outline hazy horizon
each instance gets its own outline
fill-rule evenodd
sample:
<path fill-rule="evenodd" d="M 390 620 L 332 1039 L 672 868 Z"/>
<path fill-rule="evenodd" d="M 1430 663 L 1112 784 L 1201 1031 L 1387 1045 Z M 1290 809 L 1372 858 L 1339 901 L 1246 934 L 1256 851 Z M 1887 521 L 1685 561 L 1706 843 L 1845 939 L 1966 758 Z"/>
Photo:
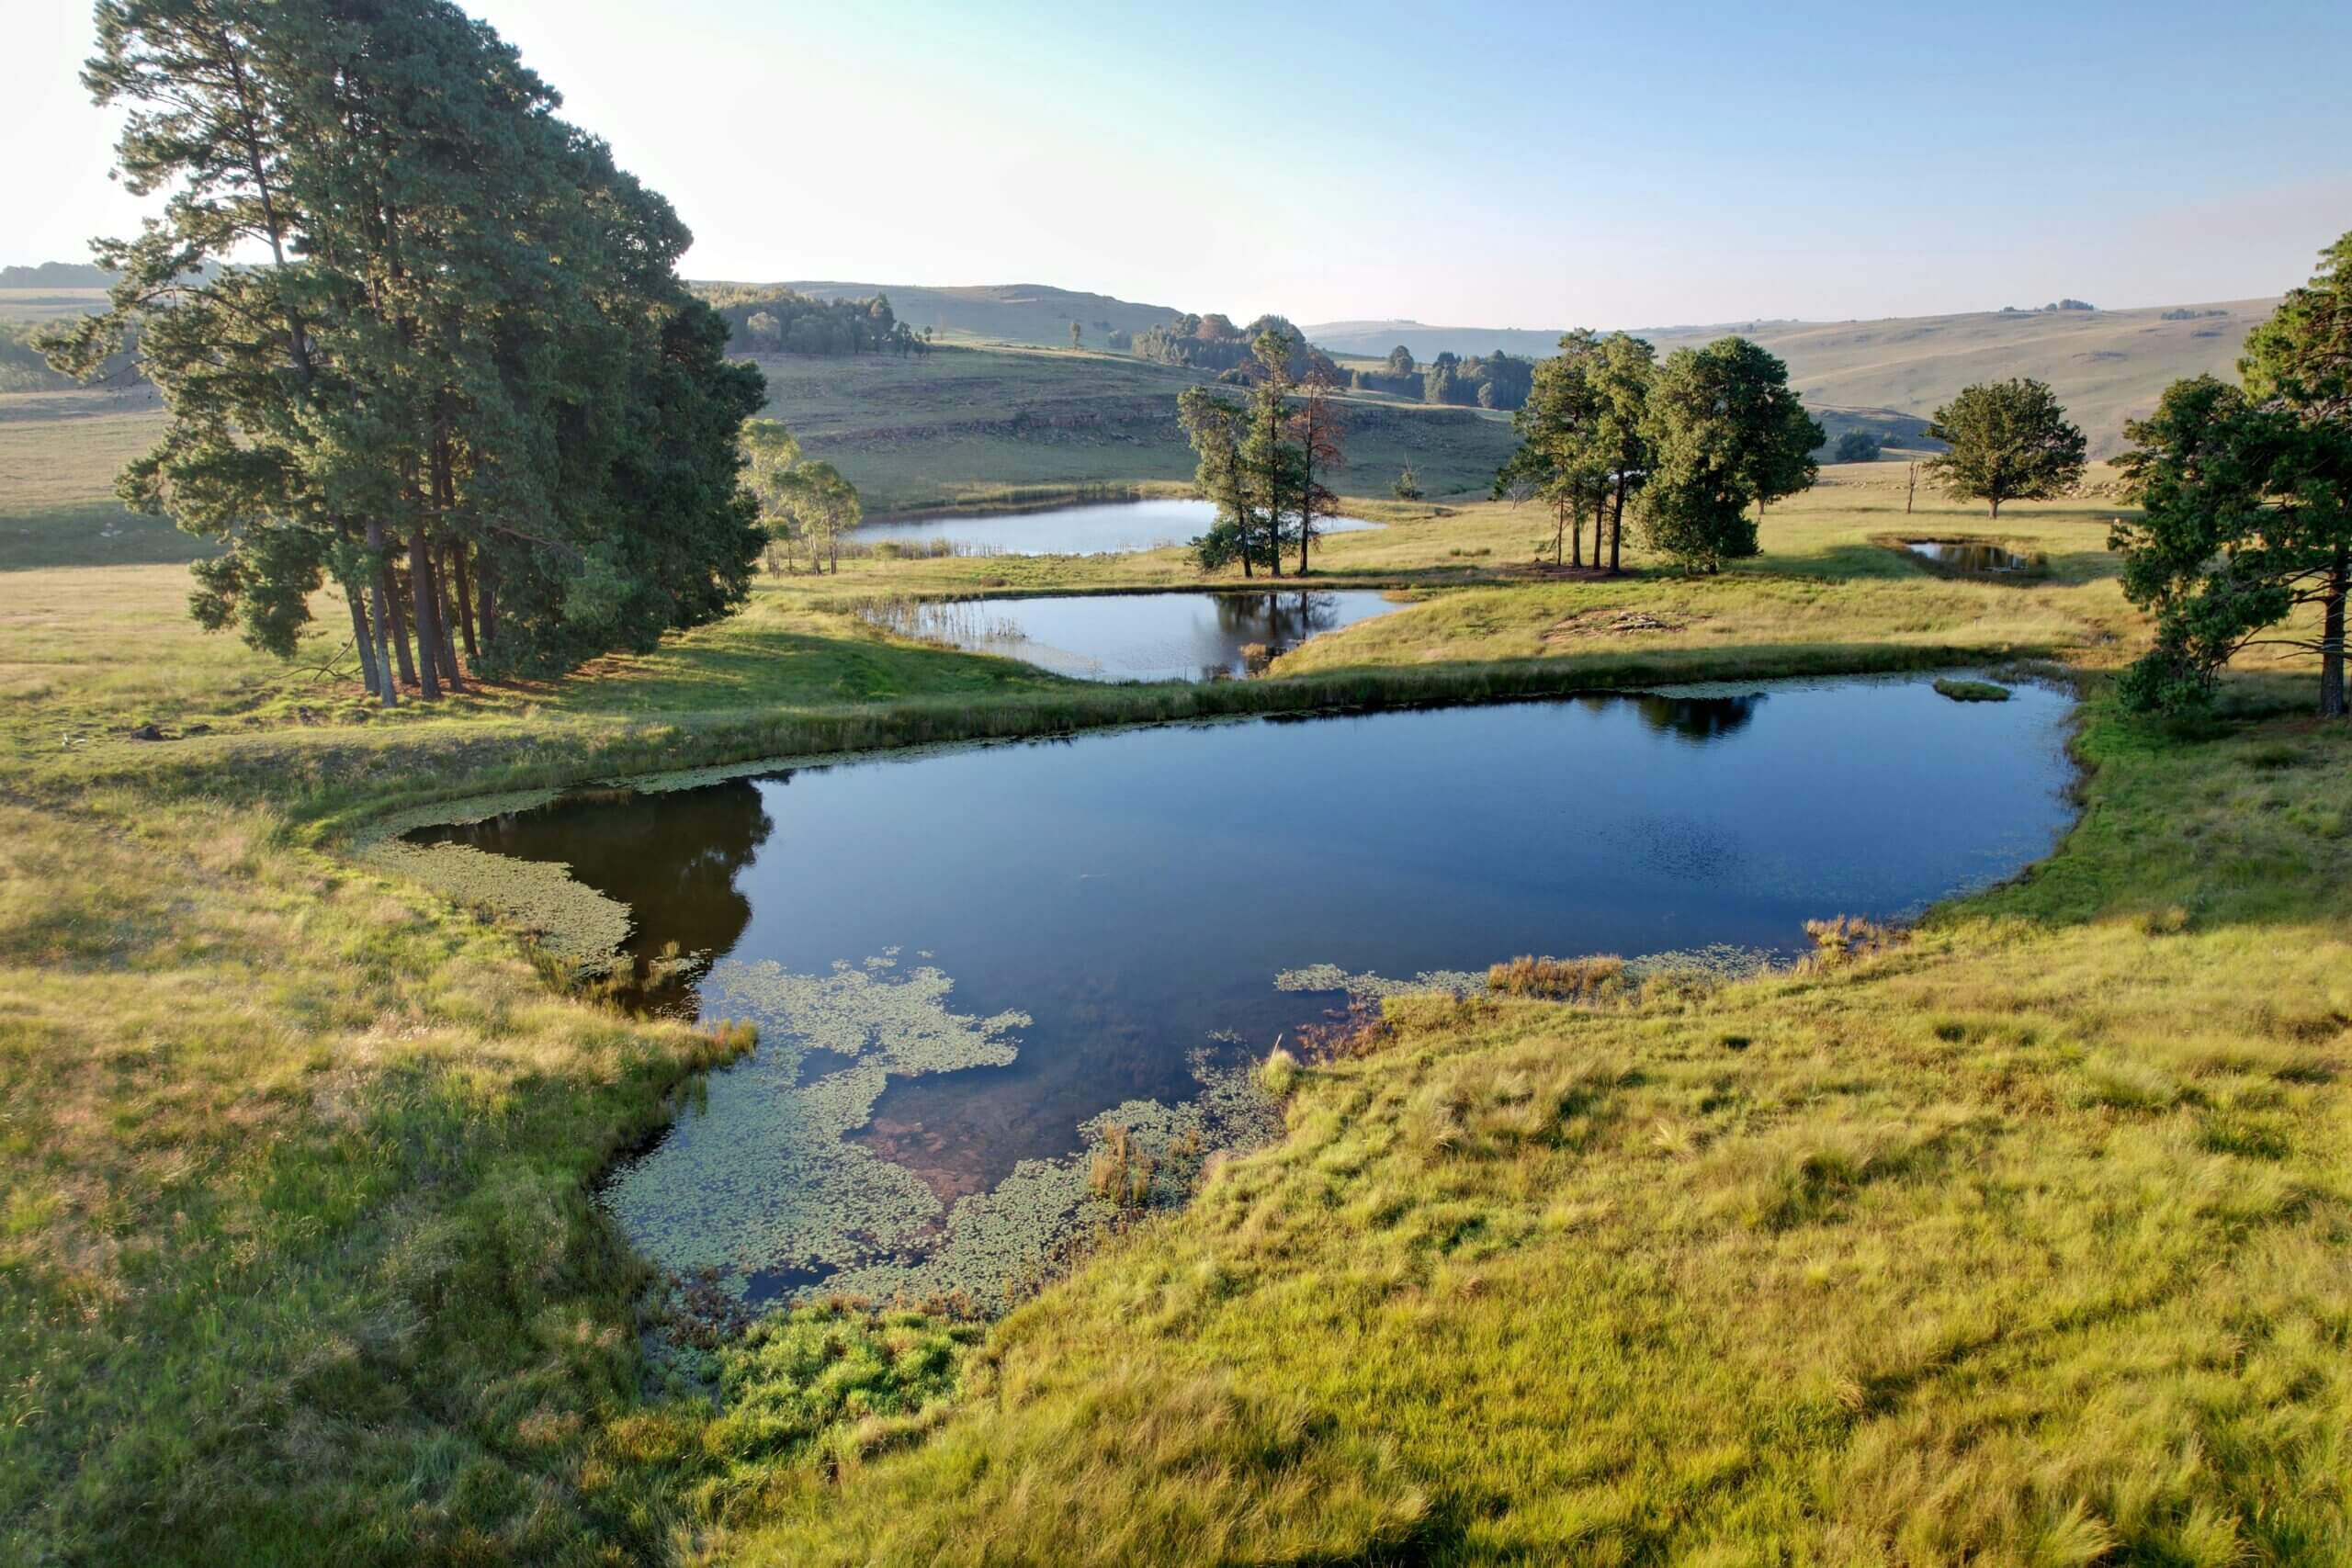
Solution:
<path fill-rule="evenodd" d="M 2217 27 L 2197 7 L 2079 7 L 2064 18 L 2008 6 L 1938 32 L 1860 7 L 1825 8 L 1798 26 L 1653 8 L 1636 19 L 1494 6 L 1437 29 L 1400 6 L 1351 11 L 1345 28 L 1216 3 L 1192 13 L 1187 35 L 1082 7 L 895 5 L 776 19 L 741 0 L 688 0 L 656 26 L 617 0 L 478 0 L 469 5 L 566 97 L 565 116 L 611 141 L 619 162 L 672 199 L 697 238 L 681 270 L 698 279 L 826 279 L 936 287 L 1035 283 L 1200 311 L 1521 330 L 1955 314 L 2079 297 L 2109 310 L 2269 297 L 2306 277 L 2319 248 L 2352 224 L 2352 104 L 2331 78 L 2352 44 L 2352 11 L 2287 4 Z M 14 174 L 9 261 L 85 260 L 91 235 L 130 233 L 148 207 L 107 182 L 116 118 L 91 107 L 74 77 L 92 34 L 79 6 L 17 17 L 21 77 L 0 127 L 45 156 Z M 1267 90 L 1267 60 L 1293 62 L 1287 85 Z"/>

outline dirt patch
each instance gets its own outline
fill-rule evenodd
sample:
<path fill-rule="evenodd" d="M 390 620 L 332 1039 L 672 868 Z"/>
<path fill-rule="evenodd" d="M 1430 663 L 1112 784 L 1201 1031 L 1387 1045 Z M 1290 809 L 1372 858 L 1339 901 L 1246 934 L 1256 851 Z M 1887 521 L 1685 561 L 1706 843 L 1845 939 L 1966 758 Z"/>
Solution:
<path fill-rule="evenodd" d="M 1548 648 L 1558 648 L 1594 638 L 1641 634 L 1673 633 L 1686 630 L 1693 622 L 1690 619 L 1674 619 L 1638 610 L 1600 608 L 1582 611 L 1561 619 L 1544 632 L 1542 641 Z"/>

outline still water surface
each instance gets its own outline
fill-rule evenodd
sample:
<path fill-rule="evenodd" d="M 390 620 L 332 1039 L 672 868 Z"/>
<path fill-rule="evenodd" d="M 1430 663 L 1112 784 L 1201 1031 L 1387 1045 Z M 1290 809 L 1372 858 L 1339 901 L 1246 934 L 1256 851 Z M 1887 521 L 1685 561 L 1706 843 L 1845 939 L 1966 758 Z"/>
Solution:
<path fill-rule="evenodd" d="M 1144 729 L 790 769 L 664 793 L 604 790 L 418 837 L 570 865 L 582 881 L 632 906 L 640 960 L 673 942 L 697 963 L 648 994 L 706 1015 L 760 1018 L 763 1042 L 752 1062 L 712 1075 L 707 1100 L 616 1183 L 616 1210 L 641 1247 L 672 1268 L 711 1267 L 756 1299 L 834 1276 L 883 1293 L 895 1277 L 857 1269 L 923 1259 L 956 1201 L 1071 1176 L 1084 1121 L 1131 1101 L 1179 1107 L 1203 1097 L 1203 1061 L 1251 1059 L 1344 998 L 1276 988 L 1277 972 L 1320 964 L 1390 976 L 1483 967 L 1519 953 L 1634 955 L 1724 943 L 1792 954 L 1810 917 L 1899 914 L 2009 874 L 2049 851 L 2068 821 L 2065 697 L 2026 684 L 2007 704 L 1953 704 L 1921 677 L 1770 684 L 1737 694 L 1616 695 L 1443 710 Z M 1043 1244 L 1002 1230 L 985 1245 L 1013 1254 Z"/>
<path fill-rule="evenodd" d="M 865 545 L 894 540 L 923 545 L 943 540 L 955 554 L 1041 555 L 1131 553 L 1186 543 L 1208 531 L 1215 522 L 1215 506 L 1205 500 L 1180 498 L 1080 504 L 1025 512 L 953 515 L 865 525 L 847 536 Z M 1356 518 L 1319 519 L 1317 528 L 1328 533 L 1357 532 L 1380 526 Z"/>
<path fill-rule="evenodd" d="M 1402 608 L 1375 590 L 1295 590 L 1256 592 L 1197 592 L 1003 598 L 958 601 L 910 601 L 874 605 L 866 617 L 897 632 L 973 650 L 1017 659 L 1064 675 L 1097 681 L 1213 680 L 1250 673 L 1254 662 L 1296 647 L 1309 637 Z"/>
<path fill-rule="evenodd" d="M 1978 541 L 1951 540 L 1909 541 L 1907 547 L 1910 551 L 1947 566 L 1972 572 L 2015 572 L 2023 570 L 2028 563 L 2023 556 L 1995 544 Z"/>

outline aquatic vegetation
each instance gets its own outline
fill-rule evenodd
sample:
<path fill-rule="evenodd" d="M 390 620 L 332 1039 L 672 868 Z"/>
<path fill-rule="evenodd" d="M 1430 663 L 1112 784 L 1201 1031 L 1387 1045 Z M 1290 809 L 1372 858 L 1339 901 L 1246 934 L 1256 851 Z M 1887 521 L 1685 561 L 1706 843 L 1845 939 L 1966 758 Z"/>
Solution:
<path fill-rule="evenodd" d="M 643 1251 L 673 1274 L 713 1270 L 734 1290 L 747 1290 L 759 1274 L 831 1273 L 915 1244 L 942 1219 L 942 1201 L 913 1173 L 843 1139 L 865 1123 L 888 1077 L 1010 1064 L 1018 1049 L 1012 1032 L 1030 1021 L 1017 1012 L 978 1019 L 948 1010 L 949 977 L 928 965 L 898 976 L 895 953 L 818 976 L 791 974 L 774 962 L 721 964 L 705 984 L 705 1008 L 759 1023 L 763 1044 L 748 1060 L 709 1079 L 702 1107 L 686 1111 L 660 1147 L 616 1175 L 605 1194 L 609 1208 Z M 802 1083 L 801 1066 L 810 1048 L 845 1057 L 848 1064 Z"/>
<path fill-rule="evenodd" d="M 721 964 L 704 985 L 705 1009 L 758 1023 L 762 1044 L 751 1057 L 708 1079 L 700 1105 L 687 1109 L 662 1145 L 613 1177 L 605 1201 L 637 1246 L 675 1278 L 707 1280 L 734 1296 L 789 1294 L 811 1287 L 851 1297 L 918 1299 L 956 1294 L 992 1304 L 1017 1293 L 1118 1210 L 1181 1201 L 1205 1151 L 1263 1141 L 1280 1123 L 1246 1075 L 1193 1058 L 1200 1096 L 1181 1105 L 1131 1100 L 1074 1130 L 1092 1149 L 1058 1159 L 1024 1159 L 995 1188 L 945 1203 L 916 1173 L 846 1138 L 868 1122 L 888 1078 L 1011 1065 L 1030 1016 L 1010 1010 L 983 1019 L 950 1010 L 951 979 L 930 964 L 900 972 L 896 950 L 820 975 L 793 974 L 774 962 Z M 1114 1204 L 1090 1188 L 1096 1148 L 1114 1147 L 1123 1171 Z M 803 1073 L 810 1051 L 843 1059 L 814 1077 Z"/>
<path fill-rule="evenodd" d="M 2006 687 L 1987 682 L 1950 678 L 1939 678 L 1933 682 L 1933 690 L 1951 700 L 1962 703 L 2002 702 L 2009 701 L 2010 691 Z"/>
<path fill-rule="evenodd" d="M 1281 971 L 1273 981 L 1278 989 L 1290 992 L 1344 992 L 1353 1002 L 1374 1003 L 1393 996 L 1441 993 L 1464 998 L 1483 992 L 1487 983 L 1485 972 L 1438 970 L 1421 972 L 1408 979 L 1388 977 L 1371 973 L 1349 973 L 1337 964 L 1324 963 Z"/>
<path fill-rule="evenodd" d="M 354 840 L 351 858 L 390 874 L 410 879 L 462 906 L 489 910 L 571 972 L 584 976 L 604 975 L 613 968 L 632 927 L 629 907 L 576 881 L 563 863 L 523 861 L 457 844 L 418 845 L 401 837 L 421 827 L 468 824 L 542 806 L 554 798 L 553 791 L 538 790 L 481 797 L 460 803 L 415 808 L 382 818 Z"/>

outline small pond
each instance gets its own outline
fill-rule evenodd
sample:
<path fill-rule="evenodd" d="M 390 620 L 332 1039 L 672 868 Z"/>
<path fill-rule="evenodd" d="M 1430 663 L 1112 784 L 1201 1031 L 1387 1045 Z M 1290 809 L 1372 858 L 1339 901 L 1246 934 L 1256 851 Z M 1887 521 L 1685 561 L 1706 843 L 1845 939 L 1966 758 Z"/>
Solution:
<path fill-rule="evenodd" d="M 865 617 L 898 633 L 1020 660 L 1060 674 L 1096 681 L 1212 680 L 1250 674 L 1254 666 L 1317 635 L 1403 608 L 1376 590 L 1300 589 L 1249 592 L 1180 592 L 1136 594 L 1023 597 L 955 601 L 894 601 L 868 606 Z"/>
<path fill-rule="evenodd" d="M 2026 557 L 1995 543 L 1969 540 L 1907 540 L 1906 547 L 1911 552 L 1956 570 L 1982 573 L 2016 573 L 2025 571 L 2030 564 Z"/>
<path fill-rule="evenodd" d="M 761 1024 L 758 1051 L 709 1079 L 655 1148 L 615 1174 L 605 1201 L 649 1257 L 762 1301 L 814 1284 L 874 1295 L 960 1288 L 990 1302 L 1106 1211 L 1089 1186 L 1107 1138 L 1146 1152 L 1145 1186 L 1178 1192 L 1204 1150 L 1268 1136 L 1276 1122 L 1246 1074 L 1275 1041 L 1394 981 L 1472 986 L 1488 963 L 1518 954 L 1686 954 L 1732 968 L 1799 949 L 1808 917 L 1898 914 L 2008 874 L 2049 851 L 2068 822 L 2065 696 L 2026 684 L 2007 704 L 1952 704 L 1923 676 L 1713 688 L 1361 716 L 1147 728 L 581 791 L 539 807 L 411 836 L 570 866 L 579 880 L 630 906 L 642 996 L 655 1004 Z"/>
<path fill-rule="evenodd" d="M 950 554 L 1062 555 L 1131 553 L 1186 543 L 1208 531 L 1215 522 L 1215 505 L 1200 499 L 1181 498 L 1076 504 L 1033 511 L 950 515 L 865 525 L 846 536 L 864 545 L 894 540 L 928 547 L 942 542 Z M 1374 529 L 1378 525 L 1356 519 L 1324 518 L 1317 525 L 1326 534 Z"/>

